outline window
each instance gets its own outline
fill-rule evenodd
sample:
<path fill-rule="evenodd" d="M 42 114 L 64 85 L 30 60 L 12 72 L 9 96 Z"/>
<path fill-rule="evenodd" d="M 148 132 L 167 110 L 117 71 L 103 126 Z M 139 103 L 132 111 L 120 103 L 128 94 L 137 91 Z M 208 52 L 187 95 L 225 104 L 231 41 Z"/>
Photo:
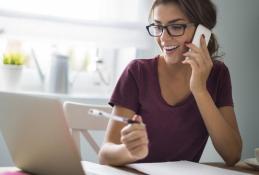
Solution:
<path fill-rule="evenodd" d="M 33 69 L 37 68 L 32 58 L 32 49 L 35 54 L 44 72 L 48 72 L 49 67 L 53 50 L 57 50 L 70 56 L 70 68 L 75 73 L 80 70 L 89 71 L 94 70 L 96 60 L 98 56 L 97 51 L 103 60 L 102 67 L 112 70 L 111 76 L 115 82 L 117 77 L 130 59 L 135 58 L 137 49 L 148 49 L 152 47 L 149 37 L 145 29 L 150 1 L 148 0 L 66 0 L 8 0 L 1 4 L 0 9 L 0 30 L 4 31 L 0 36 L 0 54 L 6 51 L 6 48 L 13 45 L 19 45 L 21 50 L 30 58 L 27 66 Z"/>
<path fill-rule="evenodd" d="M 79 20 L 83 20 L 114 21 L 120 21 L 124 22 L 127 21 L 136 22 L 139 20 L 138 15 L 139 14 L 138 9 L 140 0 L 129 0 L 131 1 L 123 0 L 64 0 L 21 0 L 23 1 L 17 0 L 8 0 L 1 4 L 1 9 L 4 10 L 23 13 L 34 15 L 40 15 L 70 19 Z"/>
<path fill-rule="evenodd" d="M 38 38 L 57 40 L 57 42 L 74 41 L 86 42 L 101 45 L 113 47 L 140 47 L 145 48 L 149 46 L 146 37 L 147 37 L 145 29 L 148 7 L 143 7 L 145 0 L 132 0 L 128 1 L 124 0 L 54 0 L 8 0 L 1 4 L 0 9 L 0 29 L 3 29 L 8 36 Z"/>

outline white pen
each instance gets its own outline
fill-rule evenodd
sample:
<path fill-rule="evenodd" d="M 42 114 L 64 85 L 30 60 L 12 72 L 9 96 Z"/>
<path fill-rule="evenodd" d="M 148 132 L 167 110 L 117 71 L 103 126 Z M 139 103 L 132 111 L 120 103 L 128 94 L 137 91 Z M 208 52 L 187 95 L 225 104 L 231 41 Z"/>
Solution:
<path fill-rule="evenodd" d="M 89 109 L 88 113 L 91 115 L 99 117 L 105 117 L 116 121 L 121 122 L 128 124 L 135 123 L 140 123 L 139 121 L 135 121 L 131 119 L 126 118 L 121 116 L 115 115 L 102 111 L 95 109 Z"/>

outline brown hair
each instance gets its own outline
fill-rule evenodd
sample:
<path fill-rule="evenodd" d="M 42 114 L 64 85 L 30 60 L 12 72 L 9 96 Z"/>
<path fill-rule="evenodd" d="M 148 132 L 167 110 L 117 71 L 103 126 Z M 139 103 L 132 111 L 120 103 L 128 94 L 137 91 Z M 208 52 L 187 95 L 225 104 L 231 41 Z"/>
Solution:
<path fill-rule="evenodd" d="M 151 20 L 153 16 L 153 12 L 155 7 L 161 4 L 166 4 L 173 3 L 179 5 L 180 8 L 190 21 L 196 24 L 201 24 L 210 29 L 210 30 L 214 28 L 216 24 L 217 20 L 217 11 L 215 5 L 210 1 L 212 0 L 155 0 L 152 5 L 149 16 L 149 20 Z M 209 42 L 208 47 L 209 52 L 212 57 L 218 57 L 218 52 L 219 46 L 215 35 L 213 33 L 212 35 Z"/>

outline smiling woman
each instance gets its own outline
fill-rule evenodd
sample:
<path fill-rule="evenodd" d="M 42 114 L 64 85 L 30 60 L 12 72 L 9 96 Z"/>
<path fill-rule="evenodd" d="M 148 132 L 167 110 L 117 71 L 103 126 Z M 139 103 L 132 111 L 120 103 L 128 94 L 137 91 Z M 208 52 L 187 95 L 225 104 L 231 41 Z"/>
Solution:
<path fill-rule="evenodd" d="M 156 43 L 161 50 L 161 53 L 148 59 L 135 59 L 127 66 L 118 81 L 111 97 L 109 103 L 113 108 L 113 114 L 127 117 L 141 123 L 129 125 L 111 121 L 107 127 L 105 140 L 99 154 L 100 162 L 104 164 L 117 165 L 122 165 L 134 162 L 162 162 L 184 160 L 198 162 L 201 156 L 209 136 L 212 139 L 214 147 L 228 165 L 233 165 L 240 159 L 242 146 L 242 142 L 237 123 L 233 105 L 231 84 L 229 72 L 227 67 L 224 63 L 213 59 L 215 49 L 210 50 L 210 45 L 215 43 L 212 39 L 208 46 L 206 45 L 205 36 L 199 38 L 200 48 L 192 43 L 198 24 L 203 25 L 211 30 L 213 29 L 216 23 L 217 10 L 211 0 L 159 0 L 154 0 L 150 11 L 151 17 L 150 25 L 146 26 L 150 35 L 155 38 Z"/>

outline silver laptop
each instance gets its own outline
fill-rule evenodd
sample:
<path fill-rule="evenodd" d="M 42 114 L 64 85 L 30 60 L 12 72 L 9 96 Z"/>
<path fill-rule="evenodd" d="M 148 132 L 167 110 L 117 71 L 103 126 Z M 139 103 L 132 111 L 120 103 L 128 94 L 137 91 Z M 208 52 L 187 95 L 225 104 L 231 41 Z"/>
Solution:
<path fill-rule="evenodd" d="M 69 129 L 66 122 L 63 110 L 62 104 L 58 99 L 27 95 L 23 94 L 0 92 L 0 129 L 1 131 L 15 165 L 26 172 L 39 175 L 81 175 L 85 174 L 80 161 L 80 156 L 69 132 Z"/>

